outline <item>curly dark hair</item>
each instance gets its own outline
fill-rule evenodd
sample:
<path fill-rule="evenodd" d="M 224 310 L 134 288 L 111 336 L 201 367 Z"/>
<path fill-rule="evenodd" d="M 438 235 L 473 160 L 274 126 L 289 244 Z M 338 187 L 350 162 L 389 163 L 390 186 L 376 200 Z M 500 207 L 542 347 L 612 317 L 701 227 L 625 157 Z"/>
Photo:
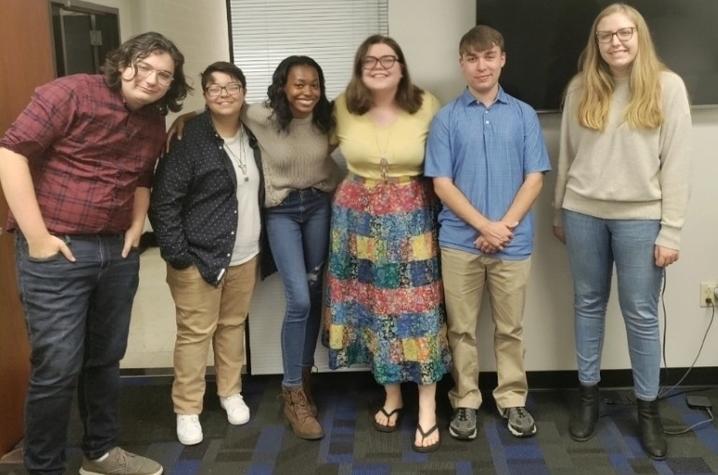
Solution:
<path fill-rule="evenodd" d="M 174 43 L 159 33 L 153 32 L 147 32 L 135 36 L 124 42 L 116 49 L 107 54 L 102 70 L 104 74 L 106 83 L 112 90 L 117 91 L 121 89 L 122 80 L 121 75 L 123 70 L 130 66 L 134 68 L 136 74 L 136 62 L 156 52 L 164 52 L 169 54 L 174 62 L 173 80 L 165 95 L 154 104 L 162 114 L 166 114 L 170 111 L 177 112 L 181 110 L 183 100 L 193 88 L 187 84 L 183 69 L 184 57 Z"/>
<path fill-rule="evenodd" d="M 396 92 L 395 101 L 400 108 L 411 114 L 417 112 L 422 104 L 424 91 L 413 84 L 409 73 L 404 54 L 399 45 L 393 38 L 375 33 L 364 40 L 357 50 L 354 60 L 352 78 L 345 91 L 347 108 L 353 114 L 362 115 L 370 110 L 372 106 L 372 98 L 371 93 L 362 81 L 362 62 L 370 47 L 375 44 L 385 44 L 394 50 L 403 73 Z"/>
<path fill-rule="evenodd" d="M 318 63 L 310 57 L 293 55 L 286 58 L 278 65 L 273 74 L 271 84 L 267 90 L 268 99 L 265 104 L 272 110 L 272 115 L 279 130 L 287 133 L 293 116 L 284 88 L 286 86 L 290 70 L 296 66 L 308 66 L 313 68 L 317 71 L 320 87 L 320 95 L 319 100 L 314 109 L 312 121 L 315 126 L 324 133 L 328 133 L 332 130 L 334 123 L 331 104 L 326 96 L 324 74 Z"/>

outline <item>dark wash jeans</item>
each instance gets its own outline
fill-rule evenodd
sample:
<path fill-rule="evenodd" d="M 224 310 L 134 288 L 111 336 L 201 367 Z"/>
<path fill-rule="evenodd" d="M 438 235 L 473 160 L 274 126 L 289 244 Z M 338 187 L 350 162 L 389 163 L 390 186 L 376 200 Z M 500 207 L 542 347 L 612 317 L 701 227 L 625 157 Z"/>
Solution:
<path fill-rule="evenodd" d="M 286 387 L 297 387 L 302 385 L 302 369 L 313 366 L 321 315 L 323 271 L 328 252 L 331 205 L 329 194 L 312 188 L 291 191 L 282 204 L 266 209 L 266 227 L 270 247 L 285 290 L 286 307 L 281 334 L 281 343 L 284 374 L 282 384 Z"/>
<path fill-rule="evenodd" d="M 123 236 L 88 235 L 63 237 L 75 256 L 77 262 L 71 263 L 60 254 L 41 260 L 29 257 L 26 239 L 18 231 L 16 239 L 16 254 L 18 281 L 31 347 L 31 373 L 25 409 L 25 437 L 24 458 L 26 469 L 32 473 L 64 473 L 68 424 L 74 392 L 77 388 L 80 415 L 84 429 L 82 448 L 87 458 L 97 458 L 115 446 L 118 433 L 117 402 L 119 390 L 119 362 L 125 353 L 133 299 L 138 286 L 139 254 L 132 250 L 126 259 L 122 259 Z"/>

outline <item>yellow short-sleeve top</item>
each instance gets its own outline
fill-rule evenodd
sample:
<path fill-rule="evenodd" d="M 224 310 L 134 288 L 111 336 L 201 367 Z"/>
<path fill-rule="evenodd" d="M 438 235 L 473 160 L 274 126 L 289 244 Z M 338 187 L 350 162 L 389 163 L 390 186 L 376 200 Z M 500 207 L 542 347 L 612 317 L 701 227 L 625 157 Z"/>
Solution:
<path fill-rule="evenodd" d="M 331 141 L 339 146 L 342 154 L 345 158 L 350 172 L 366 178 L 380 179 L 385 177 L 399 177 L 422 175 L 426 140 L 433 117 L 440 108 L 440 102 L 430 93 L 425 90 L 421 108 L 414 115 L 402 110 L 394 122 L 386 126 L 379 126 L 372 121 L 367 114 L 359 115 L 348 112 L 344 93 L 335 99 L 336 128 Z"/>

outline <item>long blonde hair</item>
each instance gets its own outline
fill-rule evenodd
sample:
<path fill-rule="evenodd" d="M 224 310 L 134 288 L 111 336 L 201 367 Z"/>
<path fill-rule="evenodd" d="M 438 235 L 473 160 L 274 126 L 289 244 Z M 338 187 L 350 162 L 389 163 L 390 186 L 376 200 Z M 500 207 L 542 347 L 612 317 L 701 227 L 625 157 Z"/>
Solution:
<path fill-rule="evenodd" d="M 615 13 L 623 13 L 635 24 L 637 37 L 637 53 L 631 69 L 629 83 L 631 95 L 624 117 L 631 127 L 653 129 L 661 125 L 662 119 L 660 73 L 667 69 L 657 56 L 647 24 L 641 14 L 633 7 L 620 3 L 614 3 L 601 11 L 593 22 L 586 46 L 579 58 L 579 70 L 578 77 L 582 86 L 582 95 L 578 108 L 578 121 L 582 126 L 595 130 L 603 130 L 606 124 L 611 96 L 615 88 L 615 82 L 609 67 L 600 55 L 596 34 L 598 23 L 605 17 Z"/>

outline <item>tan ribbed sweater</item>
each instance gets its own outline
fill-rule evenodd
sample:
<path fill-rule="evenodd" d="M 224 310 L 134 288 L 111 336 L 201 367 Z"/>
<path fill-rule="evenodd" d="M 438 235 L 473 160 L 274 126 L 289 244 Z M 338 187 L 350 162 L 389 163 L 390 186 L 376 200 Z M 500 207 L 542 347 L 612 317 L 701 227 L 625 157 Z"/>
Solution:
<path fill-rule="evenodd" d="M 624 112 L 631 96 L 628 79 L 618 81 L 611 99 L 608 120 L 604 131 L 594 131 L 581 126 L 576 117 L 582 89 L 578 79 L 574 79 L 568 89 L 562 119 L 558 172 L 554 201 L 555 214 L 554 225 L 561 226 L 561 208 L 605 219 L 660 219 L 661 227 L 655 244 L 674 249 L 680 249 L 680 232 L 683 225 L 689 193 L 689 173 L 691 121 L 690 109 L 684 84 L 678 75 L 668 71 L 661 73 L 663 125 L 653 130 L 632 128 L 624 119 Z"/>
<path fill-rule="evenodd" d="M 262 153 L 262 163 L 265 185 L 265 206 L 272 207 L 280 204 L 292 190 L 314 187 L 326 192 L 331 192 L 340 180 L 340 171 L 331 156 L 328 135 L 323 133 L 312 124 L 312 117 L 291 120 L 288 133 L 279 131 L 271 117 L 271 110 L 262 104 L 251 104 L 242 111 L 242 121 L 256 137 Z"/>

